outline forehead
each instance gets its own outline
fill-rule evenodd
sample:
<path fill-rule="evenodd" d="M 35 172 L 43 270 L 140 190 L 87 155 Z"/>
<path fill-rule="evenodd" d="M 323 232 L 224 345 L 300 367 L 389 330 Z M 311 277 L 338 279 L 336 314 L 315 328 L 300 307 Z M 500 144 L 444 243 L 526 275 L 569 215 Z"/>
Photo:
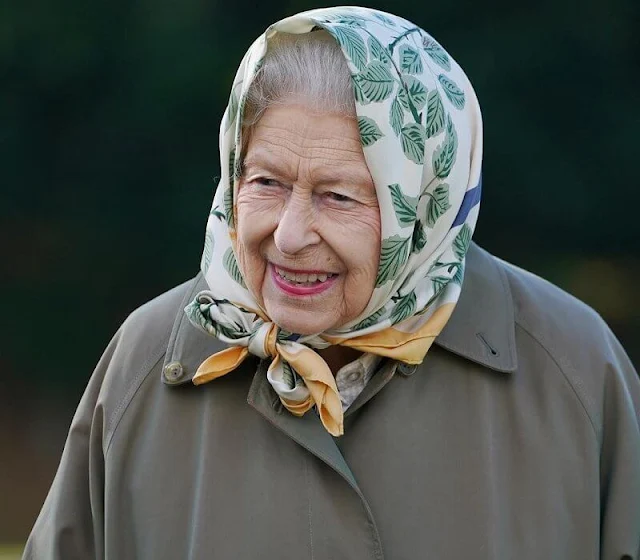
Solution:
<path fill-rule="evenodd" d="M 355 119 L 333 113 L 314 113 L 299 104 L 269 107 L 251 131 L 247 140 L 243 163 L 246 170 L 258 167 L 277 167 L 279 171 L 289 173 L 306 169 L 316 174 L 347 175 L 365 184 L 372 181 L 363 153 L 358 126 Z"/>

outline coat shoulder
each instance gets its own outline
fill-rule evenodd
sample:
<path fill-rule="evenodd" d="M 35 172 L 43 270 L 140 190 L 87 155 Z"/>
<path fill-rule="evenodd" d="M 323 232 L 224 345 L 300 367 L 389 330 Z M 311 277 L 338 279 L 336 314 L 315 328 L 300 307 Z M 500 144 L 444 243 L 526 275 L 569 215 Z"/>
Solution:
<path fill-rule="evenodd" d="M 557 286 L 531 272 L 525 270 L 505 261 L 495 258 L 498 264 L 504 272 L 510 286 L 514 306 L 515 322 L 537 338 L 546 339 L 551 343 L 556 342 L 560 347 L 568 350 L 575 347 L 571 342 L 581 344 L 588 341 L 596 344 L 601 340 L 604 333 L 608 328 L 601 316 L 591 307 Z"/>
<path fill-rule="evenodd" d="M 496 258 L 508 281 L 512 296 L 516 329 L 535 341 L 542 352 L 548 354 L 581 401 L 597 434 L 600 432 L 603 423 L 602 412 L 605 388 L 612 379 L 617 383 L 637 385 L 637 376 L 624 350 L 604 320 L 594 309 L 560 288 L 534 274 Z"/>
<path fill-rule="evenodd" d="M 163 359 L 166 353 L 173 326 L 177 316 L 194 290 L 197 277 L 179 285 L 156 297 L 133 311 L 123 323 L 111 344 L 107 360 L 104 356 L 93 375 L 102 378 L 98 404 L 102 407 L 105 417 L 105 442 L 107 446 L 122 416 L 146 379 L 161 369 Z"/>

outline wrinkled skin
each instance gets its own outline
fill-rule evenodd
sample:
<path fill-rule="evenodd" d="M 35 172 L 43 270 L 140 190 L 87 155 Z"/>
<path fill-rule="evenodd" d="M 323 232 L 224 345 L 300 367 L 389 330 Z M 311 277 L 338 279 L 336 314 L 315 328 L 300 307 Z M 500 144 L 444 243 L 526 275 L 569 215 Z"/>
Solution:
<path fill-rule="evenodd" d="M 380 254 L 380 214 L 374 184 L 364 158 L 356 119 L 332 113 L 314 113 L 302 104 L 291 103 L 269 107 L 250 133 L 243 159 L 243 171 L 237 194 L 237 255 L 247 286 L 275 323 L 286 330 L 301 334 L 314 334 L 338 327 L 357 317 L 367 305 L 374 289 Z M 296 271 L 319 271 L 339 275 L 324 292 L 311 295 L 292 295 L 283 291 L 274 278 L 274 266 Z"/>

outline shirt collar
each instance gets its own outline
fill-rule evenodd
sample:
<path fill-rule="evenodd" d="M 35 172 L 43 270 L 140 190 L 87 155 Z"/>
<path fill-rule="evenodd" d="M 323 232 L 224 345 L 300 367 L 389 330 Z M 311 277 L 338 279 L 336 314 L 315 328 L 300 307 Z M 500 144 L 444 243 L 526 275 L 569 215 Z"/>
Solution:
<path fill-rule="evenodd" d="M 472 242 L 466 257 L 465 275 L 461 296 L 451 317 L 441 334 L 434 340 L 437 345 L 462 357 L 496 371 L 513 372 L 518 367 L 515 346 L 515 328 L 512 295 L 506 276 L 497 259 Z M 184 308 L 198 292 L 208 288 L 204 278 L 200 272 L 190 283 L 175 319 L 166 354 L 163 371 L 163 381 L 170 385 L 177 385 L 190 381 L 201 363 L 210 355 L 224 349 L 225 345 L 213 337 L 202 332 L 191 325 L 184 312 Z"/>

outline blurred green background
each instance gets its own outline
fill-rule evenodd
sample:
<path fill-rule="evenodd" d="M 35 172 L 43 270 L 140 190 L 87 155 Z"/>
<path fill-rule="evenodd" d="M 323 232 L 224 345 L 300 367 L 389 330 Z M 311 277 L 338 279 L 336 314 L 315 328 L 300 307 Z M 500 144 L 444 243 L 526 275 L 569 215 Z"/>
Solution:
<path fill-rule="evenodd" d="M 0 15 L 0 162 L 3 176 L 0 191 L 1 324 L 0 365 L 0 544 L 24 542 L 53 477 L 73 411 L 96 361 L 113 332 L 133 308 L 198 272 L 205 223 L 218 172 L 217 132 L 235 69 L 249 44 L 271 22 L 301 10 L 327 5 L 299 0 L 275 0 L 256 5 L 215 0 L 136 0 L 103 2 L 27 0 L 5 4 Z M 484 197 L 476 240 L 496 255 L 539 273 L 590 304 L 606 318 L 637 365 L 640 361 L 640 226 L 636 214 L 640 199 L 637 177 L 640 79 L 639 6 L 637 0 L 542 0 L 535 3 L 458 1 L 426 3 L 400 0 L 367 4 L 405 16 L 434 35 L 467 71 L 480 99 L 485 121 Z"/>

